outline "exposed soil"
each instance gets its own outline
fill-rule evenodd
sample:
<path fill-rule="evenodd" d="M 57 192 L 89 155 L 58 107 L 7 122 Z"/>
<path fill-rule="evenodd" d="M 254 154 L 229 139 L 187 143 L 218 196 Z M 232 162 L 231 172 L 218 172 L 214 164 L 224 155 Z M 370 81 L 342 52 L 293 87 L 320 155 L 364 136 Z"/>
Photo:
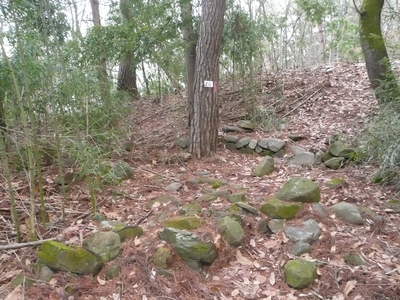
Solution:
<path fill-rule="evenodd" d="M 140 239 L 126 242 L 119 258 L 109 263 L 97 277 L 79 276 L 59 272 L 50 283 L 38 283 L 31 287 L 19 287 L 18 294 L 9 282 L 20 272 L 33 276 L 27 265 L 35 260 L 37 247 L 0 252 L 0 298 L 27 299 L 400 299 L 400 216 L 382 205 L 387 200 L 399 198 L 398 191 L 392 187 L 372 184 L 369 179 L 376 170 L 376 166 L 350 164 L 339 170 L 329 170 L 320 165 L 310 168 L 289 165 L 284 159 L 275 159 L 276 170 L 269 176 L 255 179 L 250 173 L 261 157 L 230 152 L 221 144 L 213 157 L 199 160 L 193 158 L 186 162 L 180 159 L 181 150 L 175 146 L 177 136 L 188 136 L 185 100 L 178 94 L 166 96 L 161 99 L 145 98 L 136 104 L 131 120 L 126 122 L 130 126 L 135 147 L 131 153 L 115 154 L 115 159 L 123 159 L 136 169 L 134 179 L 123 182 L 120 186 L 107 188 L 98 195 L 99 211 L 108 219 L 114 219 L 132 224 L 153 211 L 141 224 L 145 233 Z M 313 217 L 323 230 L 318 241 L 312 245 L 312 252 L 303 256 L 308 260 L 319 261 L 318 280 L 309 288 L 294 290 L 285 283 L 283 269 L 285 262 L 293 258 L 290 252 L 292 244 L 283 233 L 262 236 L 256 232 L 257 219 L 265 216 L 244 215 L 246 238 L 244 244 L 236 249 L 225 244 L 216 231 L 216 217 L 204 216 L 208 224 L 195 232 L 202 237 L 206 236 L 215 242 L 221 253 L 213 265 L 200 274 L 190 269 L 176 256 L 170 270 L 174 275 L 170 279 L 157 274 L 150 258 L 157 247 L 166 244 L 156 236 L 162 228 L 161 213 L 166 217 L 179 216 L 179 208 L 170 203 L 148 206 L 151 200 L 166 193 L 165 186 L 174 181 L 183 182 L 183 188 L 172 195 L 183 204 L 194 201 L 210 186 L 189 184 L 190 179 L 198 178 L 200 173 L 226 181 L 231 192 L 238 192 L 235 187 L 244 187 L 250 203 L 256 207 L 275 194 L 286 180 L 296 175 L 313 179 L 321 188 L 321 203 L 328 208 L 327 218 L 321 218 L 306 204 L 301 212 L 286 224 L 298 224 Z M 288 146 L 297 145 L 313 152 L 327 149 L 326 139 L 338 134 L 350 144 L 355 143 L 362 132 L 367 118 L 377 112 L 377 103 L 370 88 L 364 64 L 336 64 L 312 69 L 283 71 L 272 74 L 261 74 L 256 80 L 259 87 L 255 95 L 258 107 L 277 111 L 281 121 L 271 121 L 267 129 L 258 128 L 254 133 L 234 134 L 241 136 L 274 137 L 286 140 Z M 38 228 L 43 238 L 50 238 L 62 234 L 67 243 L 79 243 L 78 227 L 84 226 L 88 232 L 95 230 L 97 223 L 91 219 L 89 193 L 84 182 L 76 183 L 68 189 L 69 204 L 65 221 L 60 221 L 61 196 L 53 182 L 54 173 L 50 167 L 46 174 L 46 200 L 52 225 L 50 229 Z M 221 125 L 235 125 L 236 121 L 246 116 L 245 108 L 250 107 L 252 94 L 242 91 L 240 82 L 237 86 L 222 84 L 220 89 L 221 111 Z M 383 223 L 366 216 L 367 222 L 362 226 L 348 224 L 335 217 L 329 207 L 341 200 L 367 207 L 385 219 Z M 6 244 L 15 242 L 9 211 L 10 205 L 6 187 L 4 182 L 0 187 L 0 243 Z M 28 211 L 28 188 L 22 176 L 16 175 L 14 185 L 19 205 L 22 228 L 26 230 Z M 347 265 L 341 257 L 348 253 L 357 253 L 367 264 L 358 267 Z M 210 205 L 213 210 L 222 211 L 231 205 L 225 200 L 219 199 L 212 202 L 200 202 L 205 212 Z M 104 271 L 116 262 L 124 267 L 118 278 L 106 281 Z M 347 184 L 335 189 L 326 188 L 325 182 L 334 178 L 344 178 Z M 297 142 L 290 141 L 289 136 L 300 136 L 305 138 Z M 132 263 L 131 256 L 137 257 Z"/>

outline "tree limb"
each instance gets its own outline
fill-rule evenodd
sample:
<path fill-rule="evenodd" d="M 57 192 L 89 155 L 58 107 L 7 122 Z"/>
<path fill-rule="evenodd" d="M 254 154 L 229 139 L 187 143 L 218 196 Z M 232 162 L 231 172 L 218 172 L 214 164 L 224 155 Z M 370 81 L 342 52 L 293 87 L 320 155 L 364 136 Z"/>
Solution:
<path fill-rule="evenodd" d="M 17 243 L 5 245 L 0 245 L 0 250 L 8 250 L 17 249 L 34 246 L 40 245 L 45 242 L 48 241 L 57 240 L 57 238 L 52 238 L 48 239 L 36 241 L 23 243 Z"/>

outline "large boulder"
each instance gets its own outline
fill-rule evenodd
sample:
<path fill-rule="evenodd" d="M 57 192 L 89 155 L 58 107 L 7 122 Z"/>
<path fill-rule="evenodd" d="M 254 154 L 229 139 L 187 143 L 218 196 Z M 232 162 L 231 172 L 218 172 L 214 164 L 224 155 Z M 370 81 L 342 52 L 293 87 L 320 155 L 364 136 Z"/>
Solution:
<path fill-rule="evenodd" d="M 301 204 L 282 201 L 276 198 L 269 199 L 266 203 L 261 206 L 260 211 L 267 215 L 269 217 L 273 219 L 289 219 L 293 218 L 302 207 Z"/>
<path fill-rule="evenodd" d="M 210 265 L 218 256 L 218 251 L 214 244 L 210 243 L 204 242 L 196 235 L 188 231 L 165 227 L 164 230 L 159 233 L 159 237 L 169 243 L 174 251 L 179 256 L 192 268 L 196 270 L 200 270 L 203 265 Z"/>
<path fill-rule="evenodd" d="M 220 219 L 219 220 L 217 226 L 218 232 L 222 235 L 229 245 L 234 246 L 239 246 L 242 242 L 244 236 L 244 232 L 241 226 L 237 221 L 232 218 L 228 216 L 225 217 Z"/>
<path fill-rule="evenodd" d="M 317 184 L 315 184 L 312 180 L 300 177 L 293 177 L 286 182 L 282 187 L 278 193 L 277 192 L 276 198 L 283 200 L 297 202 L 320 202 L 320 189 Z"/>
<path fill-rule="evenodd" d="M 292 260 L 287 262 L 284 266 L 284 270 L 286 281 L 288 285 L 294 288 L 299 289 L 309 286 L 314 283 L 314 282 L 317 277 L 317 267 L 311 262 L 301 259 Z"/>
<path fill-rule="evenodd" d="M 103 266 L 103 261 L 99 257 L 83 248 L 79 247 L 68 246 L 56 241 L 46 241 L 42 243 L 40 250 L 37 255 L 39 263 L 49 266 L 51 269 L 65 271 L 80 274 L 88 274 L 97 275 L 101 270 Z"/>

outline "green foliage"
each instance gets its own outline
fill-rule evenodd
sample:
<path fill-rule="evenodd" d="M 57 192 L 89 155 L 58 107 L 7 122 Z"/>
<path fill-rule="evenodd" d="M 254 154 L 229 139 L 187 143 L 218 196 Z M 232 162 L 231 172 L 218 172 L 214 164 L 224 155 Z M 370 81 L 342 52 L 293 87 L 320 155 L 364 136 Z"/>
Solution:
<path fill-rule="evenodd" d="M 367 127 L 367 133 L 363 138 L 363 147 L 370 160 L 379 163 L 379 171 L 373 176 L 373 181 L 383 183 L 388 182 L 400 185 L 400 99 L 400 95 L 398 94 L 397 79 L 391 75 L 387 75 L 388 80 L 380 83 L 380 87 L 376 91 L 382 99 L 386 99 L 381 104 L 379 112 L 369 123 Z"/>
<path fill-rule="evenodd" d="M 327 15 L 331 15 L 335 12 L 337 8 L 333 0 L 296 0 L 297 5 L 303 10 L 306 16 L 306 19 L 311 22 L 317 24 L 321 24 Z"/>

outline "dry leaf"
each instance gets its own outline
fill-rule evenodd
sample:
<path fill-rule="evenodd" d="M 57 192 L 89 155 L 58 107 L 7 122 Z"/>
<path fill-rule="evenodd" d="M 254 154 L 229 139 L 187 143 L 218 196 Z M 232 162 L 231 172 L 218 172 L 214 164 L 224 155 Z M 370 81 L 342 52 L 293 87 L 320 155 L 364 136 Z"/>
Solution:
<path fill-rule="evenodd" d="M 98 276 L 97 275 L 97 280 L 100 285 L 104 286 L 106 283 L 106 281 L 102 279 Z"/>
<path fill-rule="evenodd" d="M 272 271 L 269 278 L 269 282 L 271 286 L 275 285 L 276 281 L 275 277 L 275 273 L 273 272 Z"/>
<path fill-rule="evenodd" d="M 346 297 L 352 290 L 353 290 L 357 283 L 355 280 L 352 280 L 347 282 L 345 287 L 344 289 L 344 293 Z"/>
<path fill-rule="evenodd" d="M 253 261 L 251 261 L 242 255 L 240 251 L 238 249 L 236 252 L 236 258 L 238 263 L 249 266 L 254 264 L 251 262 Z"/>
<path fill-rule="evenodd" d="M 231 292 L 231 296 L 234 297 L 238 295 L 239 295 L 240 292 L 239 289 L 235 289 Z"/>
<path fill-rule="evenodd" d="M 23 293 L 22 288 L 19 284 L 11 293 L 7 295 L 7 297 L 3 300 L 18 300 L 23 299 Z"/>

